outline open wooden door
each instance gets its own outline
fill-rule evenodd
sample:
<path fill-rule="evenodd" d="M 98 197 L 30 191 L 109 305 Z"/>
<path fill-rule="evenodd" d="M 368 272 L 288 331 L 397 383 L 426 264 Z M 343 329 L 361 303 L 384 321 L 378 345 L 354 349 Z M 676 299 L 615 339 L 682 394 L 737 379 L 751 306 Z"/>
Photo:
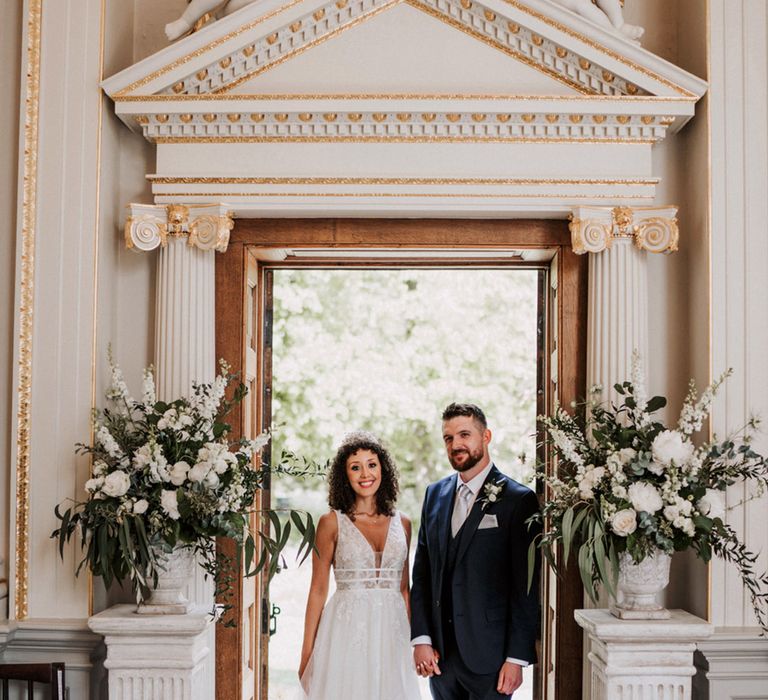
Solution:
<path fill-rule="evenodd" d="M 551 413 L 557 405 L 568 407 L 575 401 L 583 400 L 586 388 L 586 338 L 587 262 L 584 257 L 575 255 L 569 246 L 562 246 L 551 261 L 547 288 L 548 328 L 546 348 L 549 369 L 546 396 L 546 413 Z M 541 700 L 580 699 L 582 683 L 583 633 L 574 620 L 573 611 L 583 606 L 583 590 L 577 567 L 572 565 L 559 580 L 547 566 L 543 574 L 542 622 L 547 643 L 541 660 L 540 677 L 542 681 Z M 550 470 L 558 469 L 551 456 L 543 449 L 539 457 L 546 461 Z"/>
<path fill-rule="evenodd" d="M 242 437 L 255 438 L 269 422 L 269 401 L 262 396 L 261 387 L 270 385 L 259 382 L 265 359 L 271 356 L 264 351 L 261 314 L 264 307 L 261 296 L 264 292 L 258 262 L 242 244 L 233 243 L 226 255 L 217 256 L 216 283 L 216 314 L 217 320 L 216 357 L 225 359 L 248 387 L 248 396 L 228 417 L 232 427 L 231 439 Z M 262 682 L 266 672 L 266 657 L 267 645 L 262 634 L 264 627 L 262 598 L 264 589 L 261 577 L 245 578 L 241 576 L 234 581 L 232 599 L 224 601 L 232 606 L 227 615 L 230 626 L 218 625 L 216 632 L 216 698 L 223 700 L 258 700 L 266 697 L 266 683 Z M 262 527 L 258 511 L 269 506 L 269 481 L 258 494 L 250 524 L 254 531 Z M 232 556 L 234 550 L 231 541 L 221 538 L 217 542 L 217 549 Z"/>

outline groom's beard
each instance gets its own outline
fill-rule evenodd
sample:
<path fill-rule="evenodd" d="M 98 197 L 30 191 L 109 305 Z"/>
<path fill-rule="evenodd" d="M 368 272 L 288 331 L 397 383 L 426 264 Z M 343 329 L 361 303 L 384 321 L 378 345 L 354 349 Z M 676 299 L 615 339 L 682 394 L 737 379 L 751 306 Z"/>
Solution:
<path fill-rule="evenodd" d="M 449 461 L 456 472 L 465 472 L 471 469 L 479 463 L 483 457 L 483 450 L 481 449 L 474 452 L 467 450 L 457 450 L 450 453 L 449 457 Z M 467 455 L 464 461 L 458 463 L 455 457 L 461 455 Z"/>

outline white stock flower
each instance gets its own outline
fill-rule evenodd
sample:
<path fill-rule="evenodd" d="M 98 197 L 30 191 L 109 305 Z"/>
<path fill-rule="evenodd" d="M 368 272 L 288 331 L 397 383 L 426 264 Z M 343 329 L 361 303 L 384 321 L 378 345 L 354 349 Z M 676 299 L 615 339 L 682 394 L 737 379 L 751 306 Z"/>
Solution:
<path fill-rule="evenodd" d="M 630 485 L 628 492 L 629 499 L 632 504 L 634 509 L 639 512 L 643 511 L 652 514 L 656 512 L 662 508 L 663 502 L 660 493 L 653 485 L 642 482 L 637 482 Z"/>
<path fill-rule="evenodd" d="M 153 406 L 156 402 L 156 388 L 154 379 L 152 366 L 144 369 L 143 373 L 142 394 L 142 403 L 147 406 Z"/>
<path fill-rule="evenodd" d="M 693 455 L 694 451 L 694 446 L 689 440 L 685 440 L 682 434 L 675 430 L 665 430 L 656 436 L 651 446 L 654 461 L 669 467 L 673 463 L 679 467 L 686 465 Z"/>
<path fill-rule="evenodd" d="M 631 509 L 626 509 L 618 511 L 611 517 L 610 522 L 612 530 L 619 536 L 625 537 L 635 532 L 637 525 L 637 518 L 635 510 Z"/>
<path fill-rule="evenodd" d="M 112 497 L 119 497 L 125 495 L 130 487 L 130 478 L 127 473 L 117 470 L 104 477 L 104 483 L 101 490 L 106 495 Z"/>
<path fill-rule="evenodd" d="M 583 477 L 578 483 L 579 494 L 582 499 L 588 500 L 594 498 L 594 489 L 605 474 L 605 467 L 594 467 L 590 464 L 584 472 Z"/>
<path fill-rule="evenodd" d="M 104 461 L 100 460 L 96 460 L 93 464 L 92 469 L 93 476 L 96 477 L 104 476 L 108 470 L 108 465 Z M 120 468 L 124 467 L 123 466 L 121 461 Z"/>
<path fill-rule="evenodd" d="M 169 490 L 163 489 L 161 492 L 161 506 L 163 510 L 171 519 L 175 520 L 179 519 L 180 515 L 178 508 L 178 496 L 176 490 Z"/>
<path fill-rule="evenodd" d="M 132 402 L 127 385 L 124 379 L 123 373 L 119 366 L 115 365 L 111 365 L 111 383 L 106 392 L 106 398 L 117 402 L 121 401 Z"/>
<path fill-rule="evenodd" d="M 168 472 L 170 480 L 174 485 L 179 486 L 183 484 L 190 469 L 190 465 L 182 460 L 174 464 Z"/>
<path fill-rule="evenodd" d="M 136 514 L 141 514 L 145 513 L 148 508 L 149 504 L 146 499 L 138 499 L 133 505 L 133 512 Z"/>
<path fill-rule="evenodd" d="M 122 457 L 123 453 L 116 440 L 105 426 L 101 425 L 97 430 L 96 437 L 97 444 L 101 445 L 105 452 L 110 456 L 117 459 Z"/>
<path fill-rule="evenodd" d="M 157 426 L 159 430 L 165 430 L 169 428 L 175 430 L 181 430 L 193 424 L 194 420 L 185 410 L 179 411 L 175 408 L 171 408 L 164 412 L 162 418 L 158 421 Z"/>
<path fill-rule="evenodd" d="M 712 489 L 707 489 L 705 494 L 697 503 L 697 507 L 700 513 L 710 518 L 723 518 L 725 514 L 725 503 L 723 491 Z"/>
<path fill-rule="evenodd" d="M 103 485 L 105 480 L 103 476 L 98 477 L 87 480 L 85 484 L 85 488 L 86 492 L 90 493 L 94 493 L 100 490 Z"/>

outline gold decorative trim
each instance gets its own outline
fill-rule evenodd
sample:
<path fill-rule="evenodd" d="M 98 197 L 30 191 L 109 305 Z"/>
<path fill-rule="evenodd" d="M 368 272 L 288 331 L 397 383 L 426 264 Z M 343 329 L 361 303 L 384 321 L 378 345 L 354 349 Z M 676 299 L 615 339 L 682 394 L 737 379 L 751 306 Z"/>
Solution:
<path fill-rule="evenodd" d="M 650 70 L 632 61 L 601 44 L 537 11 L 515 0 L 502 0 L 507 4 L 512 6 L 524 13 L 532 16 L 550 26 L 602 52 L 621 63 L 639 72 L 687 97 L 692 97 L 696 99 L 696 95 Z"/>
<path fill-rule="evenodd" d="M 98 99 L 97 115 L 96 172 L 95 203 L 93 245 L 93 294 L 92 311 L 91 374 L 90 380 L 91 386 L 91 408 L 96 406 L 98 331 L 99 249 L 100 217 L 101 154 L 102 150 L 104 99 Z M 100 7 L 99 66 L 99 83 L 104 79 L 106 0 L 101 0 Z M 89 569 L 87 574 L 88 590 L 88 602 L 89 616 L 94 615 L 94 595 L 93 574 Z M 90 444 L 94 444 L 95 428 L 91 420 Z"/>
<path fill-rule="evenodd" d="M 644 199 L 653 199 L 653 195 L 642 195 L 588 194 L 574 193 L 565 195 L 561 192 L 545 193 L 462 193 L 448 192 L 444 193 L 384 192 L 234 192 L 173 192 L 157 194 L 156 197 L 179 198 L 190 198 L 211 197 L 220 198 L 239 197 L 243 198 L 268 197 L 337 197 L 344 198 L 349 197 L 358 198 L 373 197 L 414 198 L 430 197 L 439 198 L 465 198 L 540 199 L 545 198 L 562 200 L 575 199 L 637 200 Z"/>
<path fill-rule="evenodd" d="M 355 136 L 345 137 L 280 135 L 282 136 L 223 136 L 201 137 L 172 136 L 168 137 L 148 137 L 149 142 L 157 144 L 222 143 L 535 143 L 540 144 L 544 143 L 619 144 L 650 145 L 656 143 L 659 139 L 635 138 L 610 138 L 544 137 L 537 138 L 523 137 L 469 136 Z"/>
<path fill-rule="evenodd" d="M 115 96 L 114 103 L 149 102 L 159 102 L 170 101 L 175 104 L 190 101 L 208 101 L 216 103 L 231 101 L 319 100 L 324 99 L 347 100 L 402 100 L 406 99 L 419 100 L 496 100 L 519 101 L 578 101 L 597 102 L 603 104 L 613 102 L 622 102 L 628 104 L 673 102 L 678 103 L 694 103 L 698 99 L 693 97 L 659 96 L 648 95 L 635 97 L 629 97 L 625 95 L 598 95 L 594 94 L 574 95 L 489 94 L 415 93 L 313 93 L 239 94 L 218 93 L 212 94 L 175 95 L 164 94 L 148 95 L 133 95 Z"/>
<path fill-rule="evenodd" d="M 115 93 L 115 97 L 125 95 L 145 86 L 164 74 L 172 71 L 214 48 L 221 45 L 238 36 L 251 30 L 271 18 L 305 0 L 289 0 L 291 1 L 247 24 L 242 26 L 235 30 L 184 56 L 140 79 Z"/>
<path fill-rule="evenodd" d="M 24 136 L 22 188 L 21 254 L 19 315 L 17 409 L 16 518 L 16 530 L 14 618 L 23 621 L 28 615 L 29 518 L 30 499 L 29 488 L 30 479 L 31 405 L 35 256 L 39 110 L 42 0 L 29 0 L 27 24 Z"/>
<path fill-rule="evenodd" d="M 566 185 L 597 185 L 653 186 L 659 183 L 659 178 L 632 179 L 572 178 L 430 178 L 410 177 L 390 178 L 368 177 L 330 177 L 326 178 L 274 177 L 174 177 L 149 175 L 145 177 L 154 184 L 239 184 L 268 185 L 302 185 L 306 184 L 341 185 L 407 185 L 418 184 L 441 185 Z"/>

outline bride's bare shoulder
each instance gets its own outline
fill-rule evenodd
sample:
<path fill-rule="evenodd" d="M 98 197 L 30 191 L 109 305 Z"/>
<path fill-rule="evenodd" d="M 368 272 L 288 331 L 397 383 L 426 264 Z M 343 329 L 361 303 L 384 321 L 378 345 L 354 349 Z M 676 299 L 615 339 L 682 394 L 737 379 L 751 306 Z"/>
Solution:
<path fill-rule="evenodd" d="M 410 536 L 411 530 L 411 521 L 408 516 L 401 512 L 398 513 L 401 519 L 402 525 L 406 533 Z"/>
<path fill-rule="evenodd" d="M 320 517 L 317 524 L 317 531 L 318 537 L 321 533 L 328 535 L 335 534 L 338 529 L 338 519 L 336 513 L 333 511 L 329 511 Z"/>

